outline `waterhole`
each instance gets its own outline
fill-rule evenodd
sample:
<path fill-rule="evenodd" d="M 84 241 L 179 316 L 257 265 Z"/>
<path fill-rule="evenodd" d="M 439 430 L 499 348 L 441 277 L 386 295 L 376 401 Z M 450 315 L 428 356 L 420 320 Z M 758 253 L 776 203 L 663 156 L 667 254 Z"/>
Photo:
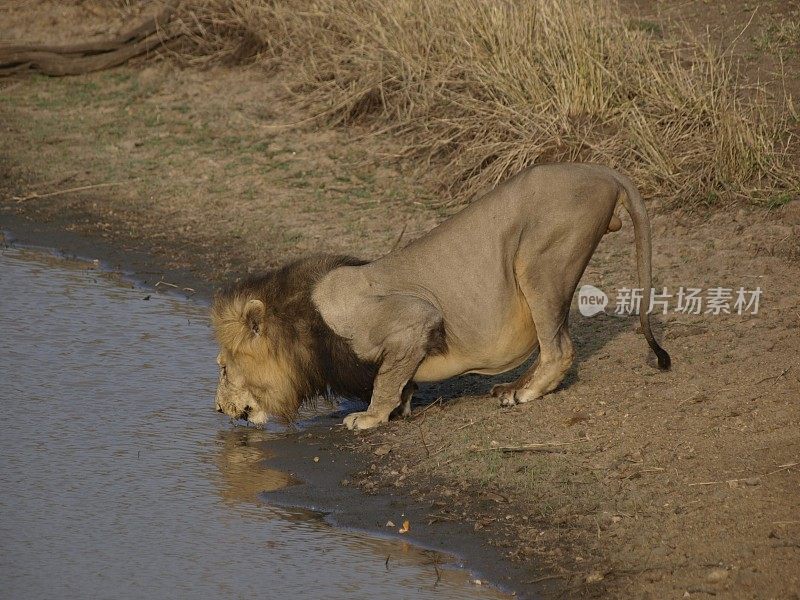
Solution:
<path fill-rule="evenodd" d="M 215 350 L 202 305 L 132 287 L 79 263 L 56 260 L 43 253 L 9 248 L 0 251 L 0 329 L 2 333 L 0 439 L 0 598 L 86 597 L 131 598 L 407 598 L 501 598 L 496 589 L 475 585 L 468 571 L 445 567 L 449 559 L 404 542 L 332 527 L 317 513 L 271 506 L 264 492 L 293 483 L 286 473 L 266 468 L 258 442 L 285 433 L 236 428 L 212 409 L 216 381 Z"/>

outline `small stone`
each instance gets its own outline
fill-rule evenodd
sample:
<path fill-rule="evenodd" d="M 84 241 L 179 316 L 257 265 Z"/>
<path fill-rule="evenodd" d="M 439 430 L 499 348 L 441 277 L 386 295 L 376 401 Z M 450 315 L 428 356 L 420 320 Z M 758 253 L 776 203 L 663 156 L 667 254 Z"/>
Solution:
<path fill-rule="evenodd" d="M 376 456 L 384 456 L 392 451 L 392 446 L 389 444 L 382 444 L 376 448 L 373 452 Z"/>
<path fill-rule="evenodd" d="M 319 456 L 315 456 L 314 458 L 313 456 L 313 461 L 316 463 L 318 463 L 320 459 Z"/>

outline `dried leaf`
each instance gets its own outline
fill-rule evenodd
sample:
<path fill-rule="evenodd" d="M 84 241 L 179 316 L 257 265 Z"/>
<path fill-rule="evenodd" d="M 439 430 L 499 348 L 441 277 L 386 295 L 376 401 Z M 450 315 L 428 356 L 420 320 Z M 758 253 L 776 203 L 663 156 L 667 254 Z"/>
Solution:
<path fill-rule="evenodd" d="M 586 575 L 585 582 L 590 584 L 599 582 L 605 579 L 605 575 L 598 571 L 594 571 Z"/>
<path fill-rule="evenodd" d="M 402 534 L 407 533 L 410 529 L 410 524 L 409 520 L 404 520 L 402 527 L 397 531 Z"/>

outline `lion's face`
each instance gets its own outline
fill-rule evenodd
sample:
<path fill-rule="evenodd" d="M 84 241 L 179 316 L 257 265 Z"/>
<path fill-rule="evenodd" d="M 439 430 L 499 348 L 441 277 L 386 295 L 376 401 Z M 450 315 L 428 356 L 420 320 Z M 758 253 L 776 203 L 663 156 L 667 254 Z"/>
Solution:
<path fill-rule="evenodd" d="M 262 407 L 264 403 L 259 401 L 259 395 L 263 395 L 263 390 L 255 390 L 249 385 L 245 374 L 235 361 L 228 360 L 222 351 L 216 359 L 219 366 L 219 379 L 215 403 L 216 410 L 233 418 L 249 421 L 255 424 L 265 424 L 268 420 L 268 415 Z"/>
<path fill-rule="evenodd" d="M 236 419 L 242 419 L 262 426 L 272 415 L 288 421 L 295 415 L 300 404 L 296 360 L 282 348 L 276 331 L 270 332 L 265 305 L 262 300 L 237 296 L 230 299 L 220 299 L 212 308 L 212 319 L 220 346 L 220 352 L 217 359 L 219 367 L 219 379 L 215 404 L 216 410 Z"/>

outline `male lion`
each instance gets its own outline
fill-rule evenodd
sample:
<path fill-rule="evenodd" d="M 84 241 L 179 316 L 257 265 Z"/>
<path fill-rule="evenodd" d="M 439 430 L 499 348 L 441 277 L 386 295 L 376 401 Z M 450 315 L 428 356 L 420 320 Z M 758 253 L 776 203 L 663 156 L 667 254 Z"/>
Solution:
<path fill-rule="evenodd" d="M 220 346 L 220 379 L 216 401 L 217 411 L 262 424 L 271 414 L 291 419 L 304 398 L 328 392 L 371 399 L 367 411 L 352 413 L 343 420 L 348 429 L 367 429 L 386 422 L 395 409 L 408 416 L 415 382 L 437 381 L 465 373 L 498 374 L 519 366 L 538 348 L 538 360 L 514 383 L 495 386 L 492 391 L 503 407 L 529 402 L 557 388 L 573 361 L 574 352 L 567 324 L 572 295 L 602 235 L 621 226 L 613 212 L 619 200 L 628 212 L 634 225 L 639 282 L 644 291 L 641 328 L 662 369 L 669 369 L 670 357 L 653 338 L 647 312 L 651 295 L 651 244 L 649 223 L 642 198 L 628 178 L 608 168 L 589 164 L 541 165 L 524 170 L 408 246 L 369 263 L 342 256 L 321 256 L 304 259 L 231 287 L 216 297 L 211 316 Z"/>

